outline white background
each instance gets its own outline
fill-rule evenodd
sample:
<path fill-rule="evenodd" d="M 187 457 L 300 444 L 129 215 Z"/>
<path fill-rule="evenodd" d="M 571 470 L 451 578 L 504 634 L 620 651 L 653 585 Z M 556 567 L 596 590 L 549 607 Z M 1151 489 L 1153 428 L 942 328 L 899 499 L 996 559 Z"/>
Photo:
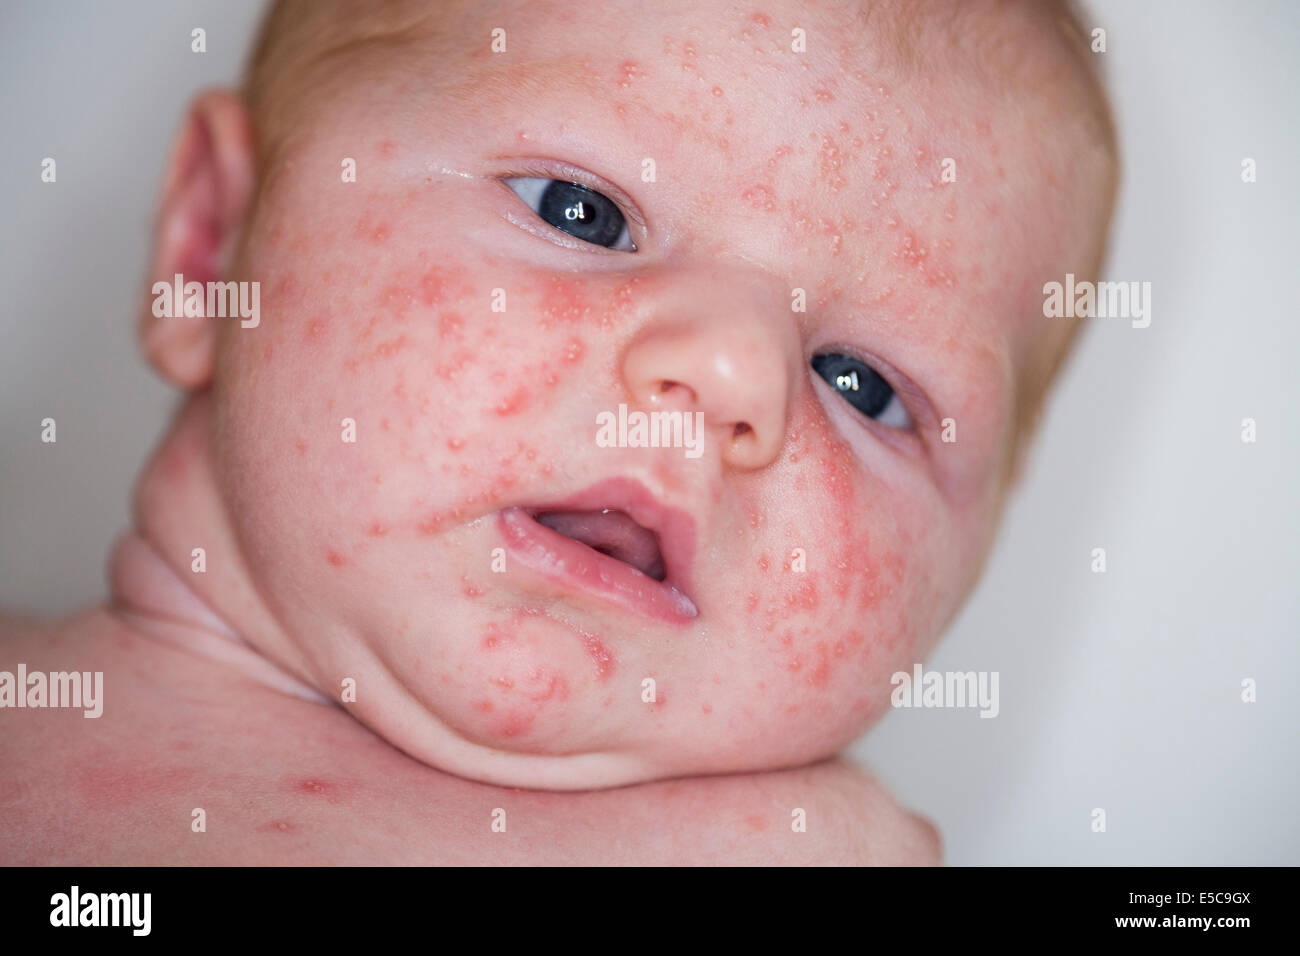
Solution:
<path fill-rule="evenodd" d="M 992 721 L 958 710 L 895 711 L 855 748 L 906 804 L 933 817 L 944 833 L 949 863 L 1300 864 L 1300 507 L 1300 329 L 1295 286 L 1300 272 L 1299 4 L 1123 1 L 1094 2 L 1085 20 L 1108 30 L 1104 64 L 1118 115 L 1125 170 L 1107 278 L 1153 283 L 1152 325 L 1141 331 L 1120 320 L 1094 320 L 1052 402 L 1031 466 L 983 583 L 927 667 L 1000 672 L 1001 714 Z M 261 4 L 220 0 L 99 2 L 5 3 L 0 18 L 0 606 L 29 615 L 59 615 L 102 596 L 105 550 L 127 523 L 129 487 L 177 401 L 136 357 L 131 331 L 144 286 L 149 227 L 165 151 L 193 92 L 238 77 Z M 58 159 L 57 187 L 38 182 L 44 155 Z M 58 419 L 58 444 L 39 443 L 39 421 Z M 189 53 L 188 33 L 206 27 L 209 53 Z M 1242 157 L 1258 161 L 1258 183 L 1240 182 Z M 1108 573 L 1090 572 L 1092 548 L 1106 548 Z M 1258 443 L 1239 440 L 1243 417 L 1258 421 Z M 1240 702 L 1240 681 L 1257 680 L 1258 702 Z M 1107 832 L 1090 831 L 1092 809 L 1106 810 Z"/>

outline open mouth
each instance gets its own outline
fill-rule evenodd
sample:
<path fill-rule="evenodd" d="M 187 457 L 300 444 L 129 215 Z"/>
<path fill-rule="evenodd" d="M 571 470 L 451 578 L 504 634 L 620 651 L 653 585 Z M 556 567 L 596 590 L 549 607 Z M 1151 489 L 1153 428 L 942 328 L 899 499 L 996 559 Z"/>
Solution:
<path fill-rule="evenodd" d="M 590 593 L 662 621 L 681 624 L 698 617 L 696 606 L 683 589 L 694 541 L 694 523 L 687 514 L 659 506 L 638 483 L 616 478 L 558 505 L 539 507 L 509 507 L 500 512 L 499 526 L 510 553 L 518 562 L 566 590 Z"/>
<path fill-rule="evenodd" d="M 580 542 L 600 553 L 624 562 L 657 582 L 666 579 L 666 570 L 656 534 L 638 523 L 624 512 L 608 509 L 596 511 L 547 511 L 536 514 L 534 518 L 538 523 L 566 537 Z"/>

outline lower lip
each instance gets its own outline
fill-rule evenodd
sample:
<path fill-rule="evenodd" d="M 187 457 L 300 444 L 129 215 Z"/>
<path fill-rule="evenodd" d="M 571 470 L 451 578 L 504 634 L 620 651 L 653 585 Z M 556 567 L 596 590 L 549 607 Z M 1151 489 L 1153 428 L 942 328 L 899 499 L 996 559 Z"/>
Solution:
<path fill-rule="evenodd" d="M 568 589 L 593 593 L 615 604 L 664 622 L 681 625 L 693 621 L 698 615 L 697 609 L 686 595 L 666 582 L 656 581 L 627 564 L 562 535 L 540 524 L 523 508 L 511 507 L 500 512 L 499 525 L 510 555 L 522 565 Z"/>

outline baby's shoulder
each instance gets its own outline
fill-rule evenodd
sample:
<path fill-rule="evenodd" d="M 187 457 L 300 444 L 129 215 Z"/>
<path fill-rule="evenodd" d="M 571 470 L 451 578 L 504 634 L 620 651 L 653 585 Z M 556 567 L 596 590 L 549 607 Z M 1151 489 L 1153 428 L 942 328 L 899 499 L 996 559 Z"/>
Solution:
<path fill-rule="evenodd" d="M 187 755 L 173 748 L 177 723 L 195 723 L 165 688 L 194 682 L 198 671 L 184 656 L 138 637 L 101 608 L 54 622 L 31 622 L 12 617 L 0 618 L 0 780 L 0 865 L 41 865 L 128 864 L 177 858 L 168 849 L 182 849 L 178 784 Z M 178 816 L 178 827 L 158 827 L 159 815 Z M 170 848 L 158 844 L 173 828 L 178 834 Z"/>
<path fill-rule="evenodd" d="M 36 864 L 61 861 L 44 858 L 38 848 L 47 847 L 59 828 L 56 823 L 65 813 L 76 810 L 69 803 L 69 783 L 86 757 L 87 725 L 96 718 L 89 717 L 102 703 L 103 682 L 81 668 L 85 658 L 73 649 L 96 626 L 87 620 L 74 618 L 52 623 L 36 622 L 4 614 L 0 619 L 0 766 L 5 767 L 0 779 L 0 864 Z"/>

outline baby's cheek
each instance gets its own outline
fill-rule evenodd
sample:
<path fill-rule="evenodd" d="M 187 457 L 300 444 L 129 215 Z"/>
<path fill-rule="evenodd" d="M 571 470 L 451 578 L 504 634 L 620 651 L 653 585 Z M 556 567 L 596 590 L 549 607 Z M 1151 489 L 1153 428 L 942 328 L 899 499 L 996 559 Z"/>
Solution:
<path fill-rule="evenodd" d="M 311 277 L 285 268 L 270 285 L 270 312 L 276 319 L 252 361 L 294 391 L 295 417 L 301 424 L 289 439 L 302 467 L 317 467 L 329 476 L 331 498 L 361 512 L 350 541 L 334 542 L 335 563 L 399 527 L 428 537 L 461 520 L 496 509 L 528 479 L 545 481 L 555 469 L 553 449 L 567 444 L 588 421 L 575 419 L 562 400 L 578 383 L 591 383 L 593 366 L 599 366 L 600 340 L 633 302 L 638 279 L 614 279 L 601 284 L 464 260 L 423 250 L 399 258 L 403 223 L 367 213 L 354 224 L 354 254 Z M 313 252 L 310 242 L 281 231 L 279 241 L 305 257 Z M 364 455 L 348 457 L 348 444 L 364 449 Z"/>
<path fill-rule="evenodd" d="M 820 412 L 806 412 L 793 427 L 784 463 L 789 468 L 792 509 L 778 518 L 757 511 L 750 517 L 763 544 L 750 558 L 746 593 L 742 596 L 744 620 L 742 635 L 750 647 L 748 698 L 765 702 L 764 712 L 791 727 L 824 734 L 850 727 L 861 729 L 888 704 L 889 676 L 907 659 L 913 645 L 909 609 L 913 597 L 905 581 L 905 569 L 912 565 L 912 531 L 898 520 L 889 500 L 862 492 L 867 479 L 852 452 Z"/>

